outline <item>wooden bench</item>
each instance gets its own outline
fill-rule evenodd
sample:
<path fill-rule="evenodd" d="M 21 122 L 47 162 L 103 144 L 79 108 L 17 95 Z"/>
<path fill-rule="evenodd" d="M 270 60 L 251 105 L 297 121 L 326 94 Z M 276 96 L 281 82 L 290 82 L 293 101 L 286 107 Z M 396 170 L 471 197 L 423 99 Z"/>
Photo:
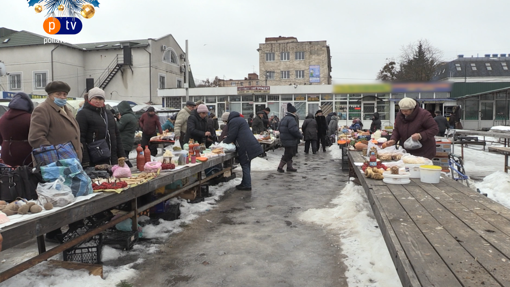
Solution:
<path fill-rule="evenodd" d="M 419 179 L 411 179 L 411 183 L 404 185 L 391 185 L 379 180 L 366 179 L 360 169 L 355 166 L 355 171 L 364 188 L 392 259 L 403 286 L 510 286 L 509 262 L 510 254 L 510 210 L 486 197 L 449 178 L 442 178 L 439 184 L 422 183 Z M 349 159 L 354 162 L 361 162 L 359 152 L 349 152 Z"/>

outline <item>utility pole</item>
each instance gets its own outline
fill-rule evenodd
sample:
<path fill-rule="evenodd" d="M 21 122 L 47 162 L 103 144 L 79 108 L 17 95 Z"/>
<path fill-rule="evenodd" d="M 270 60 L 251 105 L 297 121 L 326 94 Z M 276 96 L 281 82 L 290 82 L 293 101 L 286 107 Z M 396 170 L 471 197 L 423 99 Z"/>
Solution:
<path fill-rule="evenodd" d="M 188 47 L 188 40 L 186 40 L 185 43 L 185 76 L 186 82 L 185 80 L 186 97 L 186 101 L 190 100 L 189 99 L 189 66 Z"/>

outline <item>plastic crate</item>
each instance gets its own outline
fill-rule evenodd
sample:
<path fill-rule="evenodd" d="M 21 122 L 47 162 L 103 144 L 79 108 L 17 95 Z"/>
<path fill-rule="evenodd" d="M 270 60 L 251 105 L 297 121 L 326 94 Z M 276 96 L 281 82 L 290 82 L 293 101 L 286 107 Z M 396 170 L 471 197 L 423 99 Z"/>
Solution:
<path fill-rule="evenodd" d="M 126 250 L 130 250 L 138 240 L 139 231 L 130 231 L 130 232 L 114 230 L 108 230 L 103 233 L 103 245 L 107 245 L 119 249 Z"/>
<path fill-rule="evenodd" d="M 159 219 L 160 218 L 164 220 L 170 221 L 178 219 L 180 216 L 180 204 L 171 204 L 167 201 L 162 203 L 161 203 L 151 208 L 150 217 L 154 219 L 155 218 Z"/>
<path fill-rule="evenodd" d="M 102 234 L 97 234 L 92 237 L 89 241 L 80 244 L 68 249 L 63 251 L 63 260 L 68 261 L 84 263 L 97 264 L 102 263 L 101 257 L 102 255 Z"/>
<path fill-rule="evenodd" d="M 91 230 L 96 228 L 107 223 L 113 216 L 110 211 L 105 211 L 86 218 L 82 220 L 83 226 L 76 228 L 71 227 L 67 232 L 61 235 L 57 235 L 57 239 L 62 243 L 67 242 L 84 234 Z"/>

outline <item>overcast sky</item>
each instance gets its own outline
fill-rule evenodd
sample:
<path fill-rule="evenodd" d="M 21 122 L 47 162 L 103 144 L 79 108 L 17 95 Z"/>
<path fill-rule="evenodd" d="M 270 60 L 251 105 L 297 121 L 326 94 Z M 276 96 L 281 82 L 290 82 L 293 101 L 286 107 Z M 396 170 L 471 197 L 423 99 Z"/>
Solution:
<path fill-rule="evenodd" d="M 294 36 L 300 41 L 311 41 L 326 40 L 331 49 L 333 83 L 361 83 L 373 81 L 387 58 L 398 58 L 403 47 L 424 38 L 433 46 L 442 51 L 444 60 L 452 60 L 462 53 L 466 57 L 497 53 L 510 53 L 509 22 L 510 1 L 500 0 L 469 1 L 451 0 L 446 1 L 430 0 L 426 1 L 406 0 L 313 0 L 261 0 L 257 1 L 235 0 L 190 0 L 182 1 L 160 0 L 99 0 L 100 4 L 93 19 L 83 19 L 83 29 L 78 35 L 68 36 L 64 35 L 54 37 L 72 43 L 157 38 L 171 33 L 183 49 L 188 39 L 190 62 L 195 79 L 203 80 L 217 76 L 227 79 L 242 79 L 252 72 L 259 73 L 258 53 L 256 49 L 267 37 Z M 0 27 L 29 31 L 42 35 L 47 35 L 42 28 L 45 13 L 35 14 L 33 7 L 29 8 L 26 0 L 0 0 Z"/>

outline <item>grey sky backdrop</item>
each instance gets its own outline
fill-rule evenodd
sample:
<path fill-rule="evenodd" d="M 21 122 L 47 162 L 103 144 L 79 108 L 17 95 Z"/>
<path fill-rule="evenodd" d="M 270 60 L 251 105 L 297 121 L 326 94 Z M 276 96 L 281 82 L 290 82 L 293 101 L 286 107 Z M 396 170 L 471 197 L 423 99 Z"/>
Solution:
<path fill-rule="evenodd" d="M 161 0 L 100 0 L 100 5 L 92 19 L 83 19 L 83 29 L 78 35 L 54 37 L 72 43 L 157 38 L 171 33 L 184 50 L 186 39 L 189 43 L 189 57 L 195 79 L 203 80 L 217 76 L 227 79 L 242 79 L 252 72 L 259 73 L 257 48 L 267 37 L 294 36 L 300 41 L 311 41 L 326 40 L 331 49 L 333 83 L 364 83 L 374 81 L 378 71 L 385 63 L 387 58 L 399 58 L 402 47 L 424 38 L 433 46 L 442 51 L 444 60 L 452 60 L 462 53 L 467 57 L 487 54 L 502 53 L 510 54 L 509 25 L 510 1 L 504 0 L 467 1 L 453 0 L 444 1 L 432 0 L 348 0 L 261 0 L 257 1 L 235 0 L 189 0 L 183 1 Z M 47 36 L 42 27 L 45 13 L 35 14 L 33 7 L 29 8 L 26 0 L 0 0 L 0 26 L 18 30 L 25 30 Z"/>

